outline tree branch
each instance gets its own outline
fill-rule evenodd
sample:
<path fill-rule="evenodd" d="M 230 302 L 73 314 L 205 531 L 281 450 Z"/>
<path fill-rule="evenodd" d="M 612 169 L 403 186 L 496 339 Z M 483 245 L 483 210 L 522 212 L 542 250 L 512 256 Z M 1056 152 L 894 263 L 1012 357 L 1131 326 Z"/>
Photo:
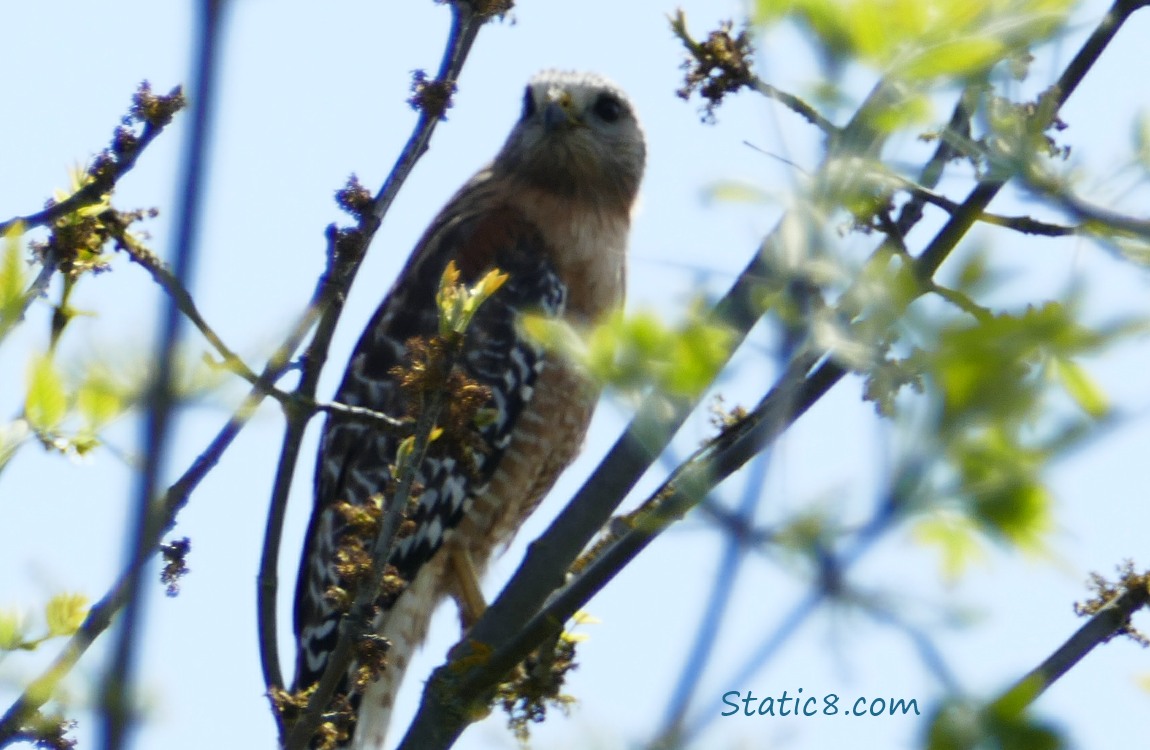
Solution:
<path fill-rule="evenodd" d="M 1017 712 L 1034 702 L 1039 696 L 1097 646 L 1107 641 L 1128 628 L 1132 614 L 1150 603 L 1150 592 L 1147 575 L 1131 578 L 1121 592 L 1096 611 L 1088 621 L 1051 655 L 993 702 L 990 707 L 993 712 L 996 708 Z"/>
<path fill-rule="evenodd" d="M 836 138 L 840 133 L 840 129 L 832 122 L 826 118 L 814 107 L 803 100 L 799 97 L 782 90 L 764 81 L 757 76 L 751 75 L 750 86 L 758 93 L 768 98 L 776 100 L 818 128 L 829 138 Z"/>
<path fill-rule="evenodd" d="M 92 179 L 69 197 L 38 212 L 16 217 L 0 222 L 0 236 L 17 224 L 22 224 L 25 229 L 50 225 L 62 217 L 86 207 L 99 203 L 136 164 L 140 155 L 171 121 L 171 116 L 183 106 L 183 96 L 181 87 L 177 86 L 165 97 L 175 105 L 153 116 L 141 112 L 143 127 L 138 137 L 132 139 L 130 147 L 122 139 L 123 131 L 117 131 L 117 141 L 100 155 L 88 172 Z M 143 88 L 136 96 L 134 106 L 139 107 L 141 95 L 151 95 Z"/>
<path fill-rule="evenodd" d="M 134 94 L 132 107 L 124 120 L 141 122 L 143 126 L 138 136 L 125 126 L 116 130 L 112 143 L 95 158 L 86 173 L 88 181 L 69 197 L 38 212 L 0 222 L 0 237 L 19 224 L 24 232 L 34 227 L 51 225 L 69 214 L 100 203 L 115 187 L 120 179 L 134 167 L 140 155 L 154 141 L 170 122 L 175 113 L 184 107 L 185 103 L 181 88 L 177 86 L 165 96 L 154 96 L 145 82 Z M 49 252 L 41 258 L 42 268 L 23 295 L 18 314 L 11 317 L 0 330 L 1 341 L 12 327 L 24 317 L 32 303 L 44 294 L 57 267 L 58 259 Z"/>
<path fill-rule="evenodd" d="M 303 435 L 311 414 L 288 409 L 285 433 L 268 512 L 258 580 L 258 623 L 261 663 L 272 706 L 280 731 L 281 743 L 288 747 L 305 747 L 318 726 L 324 709 L 350 662 L 350 649 L 354 642 L 350 623 L 342 624 L 336 651 L 329 659 L 325 673 L 305 712 L 291 729 L 284 726 L 273 696 L 284 687 L 277 642 L 276 604 L 278 597 L 277 568 L 291 480 L 295 471 Z M 353 281 L 366 250 L 400 189 L 428 145 L 443 112 L 422 106 L 419 119 L 412 134 L 388 176 L 366 211 L 362 212 L 357 228 L 348 232 L 350 256 L 340 274 L 340 293 L 334 298 L 338 301 L 327 310 L 303 359 L 303 374 L 293 397 L 314 404 L 314 396 L 346 294 Z M 435 80 L 437 84 L 453 89 L 480 28 L 498 12 L 497 3 L 478 8 L 469 0 L 456 0 L 452 5 L 452 27 Z M 342 406 L 340 410 L 324 406 L 325 411 L 355 414 L 357 408 Z M 383 528 L 380 537 L 390 549 L 393 532 L 389 535 Z M 385 562 L 388 554 L 384 551 L 377 558 Z M 382 572 L 382 564 L 373 568 Z"/>
<path fill-rule="evenodd" d="M 1026 234 L 1057 237 L 1079 234 L 1083 231 L 1083 227 L 1059 225 L 1034 219 L 1028 216 L 1004 216 L 983 211 L 977 220 L 984 223 L 1009 229 Z M 961 205 L 941 194 L 928 189 L 900 176 L 892 175 L 904 190 L 928 203 L 937 206 L 952 215 L 961 209 Z M 1150 227 L 1150 222 L 1144 222 L 1145 226 Z"/>
<path fill-rule="evenodd" d="M 100 735 L 107 750 L 118 750 L 126 744 L 132 720 L 133 684 L 137 647 L 141 639 L 136 627 L 141 622 L 146 601 L 141 589 L 145 562 L 155 554 L 164 523 L 163 506 L 154 501 L 168 453 L 173 415 L 179 403 L 174 384 L 175 357 L 183 321 L 176 300 L 169 296 L 163 303 L 162 324 L 155 346 L 156 370 L 146 397 L 147 408 L 142 441 L 145 451 L 142 471 L 138 478 L 127 560 L 127 574 L 123 581 L 124 609 L 111 659 L 99 685 Z M 196 250 L 196 234 L 203 197 L 201 188 L 206 170 L 207 141 L 215 99 L 218 65 L 218 45 L 223 17 L 222 0 L 204 0 L 197 15 L 194 91 L 181 183 L 182 202 L 177 215 L 172 263 L 174 280 L 180 281 L 190 276 Z"/>
<path fill-rule="evenodd" d="M 178 514 L 186 504 L 191 494 L 216 464 L 252 416 L 275 382 L 292 368 L 291 357 L 320 317 L 320 312 L 330 305 L 339 288 L 326 274 L 318 282 L 310 304 L 292 328 L 284 342 L 273 355 L 254 386 L 215 437 L 178 480 L 169 487 L 163 498 L 164 520 L 163 528 L 155 530 L 145 546 L 154 553 L 165 534 L 173 528 Z M 147 564 L 146 560 L 136 562 L 125 570 L 105 595 L 90 610 L 84 622 L 48 668 L 35 679 L 0 719 L 0 745 L 12 737 L 53 694 L 56 686 L 68 673 L 91 644 L 109 625 L 115 613 L 126 601 L 128 577 L 132 570 Z"/>

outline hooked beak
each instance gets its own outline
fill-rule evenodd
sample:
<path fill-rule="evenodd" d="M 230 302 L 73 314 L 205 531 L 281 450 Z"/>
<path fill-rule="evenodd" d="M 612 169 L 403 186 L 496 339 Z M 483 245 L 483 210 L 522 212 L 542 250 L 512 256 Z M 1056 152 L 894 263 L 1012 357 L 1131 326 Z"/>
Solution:
<path fill-rule="evenodd" d="M 560 89 L 553 89 L 547 93 L 547 102 L 543 114 L 543 120 L 546 130 L 550 132 L 565 128 L 570 128 L 580 124 L 580 120 L 573 112 L 574 107 L 571 95 L 567 92 Z"/>

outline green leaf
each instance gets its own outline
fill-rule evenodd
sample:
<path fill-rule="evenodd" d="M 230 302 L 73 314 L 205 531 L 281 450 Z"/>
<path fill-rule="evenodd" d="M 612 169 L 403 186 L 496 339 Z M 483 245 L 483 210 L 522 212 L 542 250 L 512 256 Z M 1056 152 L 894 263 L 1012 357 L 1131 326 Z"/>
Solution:
<path fill-rule="evenodd" d="M 111 377 L 107 370 L 94 364 L 90 364 L 85 372 L 84 379 L 78 388 L 76 394 L 76 407 L 91 430 L 96 430 L 119 416 L 126 408 L 128 395 Z"/>
<path fill-rule="evenodd" d="M 25 441 L 30 434 L 28 422 L 23 419 L 17 419 L 5 424 L 0 424 L 0 471 L 4 468 L 19 448 Z"/>
<path fill-rule="evenodd" d="M 908 80 L 931 80 L 970 76 L 979 73 L 1053 35 L 1064 27 L 1074 0 L 1019 0 L 1011 2 L 971 2 L 967 0 L 760 0 L 755 4 L 754 17 L 761 24 L 774 24 L 790 16 L 810 30 L 822 53 L 836 59 L 856 58 L 875 67 L 900 74 Z"/>
<path fill-rule="evenodd" d="M 64 419 L 67 409 L 67 398 L 62 379 L 51 358 L 47 356 L 40 356 L 33 360 L 29 371 L 28 386 L 25 402 L 25 417 L 34 429 L 41 432 L 51 431 Z"/>
<path fill-rule="evenodd" d="M 948 454 L 960 478 L 960 495 L 968 499 L 971 518 L 986 532 L 1031 551 L 1043 551 L 1042 539 L 1052 528 L 1051 512 L 1052 498 L 1039 477 L 1039 472 L 1050 458 L 1050 451 L 1020 445 L 1017 431 L 997 423 L 982 430 L 968 430 L 947 445 Z"/>
<path fill-rule="evenodd" d="M 22 256 L 22 248 L 19 240 L 23 233 L 23 226 L 17 222 L 3 237 L 3 247 L 0 251 L 0 331 L 4 331 L 10 326 L 18 321 L 22 312 L 24 296 L 28 283 L 27 268 Z"/>
<path fill-rule="evenodd" d="M 1096 419 L 1104 417 L 1110 408 L 1105 394 L 1080 366 L 1070 360 L 1062 358 L 1054 358 L 1051 364 L 1055 376 L 1067 393 L 1087 414 Z"/>
<path fill-rule="evenodd" d="M 1052 499 L 1046 487 L 1031 477 L 1007 477 L 1004 482 L 987 493 L 976 498 L 977 517 L 987 527 L 1029 551 L 1039 551 L 1043 550 L 1042 537 L 1052 529 L 1051 512 Z"/>
<path fill-rule="evenodd" d="M 87 597 L 81 594 L 67 593 L 54 596 L 45 606 L 45 619 L 50 636 L 69 636 L 76 632 L 87 616 L 89 605 Z"/>
<path fill-rule="evenodd" d="M 14 609 L 0 609 L 0 652 L 17 650 L 22 647 L 26 640 L 26 619 L 21 611 Z"/>
<path fill-rule="evenodd" d="M 870 123 L 872 127 L 882 132 L 892 133 L 906 126 L 919 125 L 929 122 L 933 116 L 932 107 L 929 97 L 907 87 L 897 105 L 885 107 L 871 113 Z"/>
<path fill-rule="evenodd" d="M 1017 423 L 1037 415 L 1047 383 L 1037 375 L 1040 367 L 1053 360 L 1064 359 L 1097 350 L 1123 332 L 1121 328 L 1099 332 L 1083 326 L 1075 319 L 1072 306 L 1049 302 L 1040 308 L 1031 308 L 1019 315 L 1000 314 L 971 325 L 964 322 L 945 329 L 940 333 L 937 351 L 923 356 L 925 368 L 930 371 L 942 392 L 944 401 L 944 418 L 948 424 L 958 427 L 973 421 L 998 420 Z M 1093 408 L 1099 403 L 1098 396 L 1082 392 L 1086 404 Z"/>
<path fill-rule="evenodd" d="M 596 380 L 623 390 L 637 391 L 653 385 L 662 392 L 676 396 L 697 394 L 709 385 L 727 360 L 733 340 L 729 330 L 703 322 L 701 311 L 692 311 L 690 320 L 677 330 L 670 328 L 655 314 L 643 311 L 627 317 L 617 313 L 589 333 L 582 355 L 584 364 Z"/>
<path fill-rule="evenodd" d="M 1005 53 L 1005 45 L 1000 39 L 983 36 L 968 36 L 962 38 L 950 39 L 923 49 L 899 68 L 899 72 L 909 78 L 922 80 L 943 77 L 965 77 L 979 74 L 996 63 Z"/>
<path fill-rule="evenodd" d="M 1133 126 L 1133 137 L 1135 154 L 1138 162 L 1144 170 L 1150 171 L 1150 119 L 1144 111 L 1136 117 Z"/>
<path fill-rule="evenodd" d="M 771 194 L 761 188 L 748 183 L 731 180 L 723 180 L 712 184 L 704 189 L 703 194 L 704 200 L 708 202 L 743 203 L 758 205 L 768 204 L 771 199 Z"/>
<path fill-rule="evenodd" d="M 967 255 L 962 261 L 956 276 L 956 285 L 959 290 L 969 294 L 984 289 L 984 284 L 992 278 L 989 268 L 987 253 L 980 251 Z"/>
<path fill-rule="evenodd" d="M 952 699 L 943 705 L 935 715 L 928 729 L 927 750 L 969 750 L 977 746 L 978 742 L 983 738 L 984 724 L 976 705 L 971 702 Z"/>
<path fill-rule="evenodd" d="M 1096 222 L 1094 227 L 1095 233 L 1107 243 L 1111 245 L 1126 259 L 1143 266 L 1150 266 L 1150 243 L 1140 238 L 1122 236 L 1113 234 L 1108 227 L 1102 226 Z"/>
<path fill-rule="evenodd" d="M 586 366 L 599 381 L 624 389 L 639 389 L 661 377 L 668 365 L 668 357 L 674 346 L 673 336 L 657 316 L 649 312 L 640 312 L 628 318 L 618 313 L 592 331 L 587 341 Z"/>
<path fill-rule="evenodd" d="M 585 346 L 578 332 L 570 323 L 564 320 L 539 313 L 525 313 L 519 317 L 519 325 L 524 333 L 547 349 L 557 351 L 570 358 L 581 360 L 586 358 Z"/>
<path fill-rule="evenodd" d="M 986 555 L 982 540 L 977 529 L 966 516 L 952 512 L 938 512 L 920 521 L 913 527 L 912 534 L 917 541 L 925 545 L 937 548 L 941 557 L 941 566 L 943 575 L 947 581 L 954 581 L 974 563 L 985 559 Z"/>
<path fill-rule="evenodd" d="M 460 281 L 461 275 L 453 260 L 447 266 L 441 278 L 436 297 L 439 313 L 439 326 L 441 335 L 453 334 L 463 334 L 481 305 L 497 291 L 506 282 L 508 275 L 496 269 L 490 271 L 474 285 L 470 287 Z"/>
<path fill-rule="evenodd" d="M 729 330 L 701 322 L 696 319 L 687 325 L 675 338 L 671 364 L 663 381 L 663 389 L 673 395 L 694 396 L 706 389 L 714 380 L 727 361 L 734 338 Z"/>
<path fill-rule="evenodd" d="M 1024 705 L 1008 711 L 998 702 L 986 708 L 972 701 L 953 699 L 944 704 L 935 715 L 928 730 L 927 750 L 971 750 L 975 748 L 995 748 L 999 750 L 1058 750 L 1067 746 L 1064 738 L 1046 723 L 1023 712 Z M 1011 698 L 1024 698 L 1027 704 L 1033 698 L 1025 698 L 1026 690 Z"/>

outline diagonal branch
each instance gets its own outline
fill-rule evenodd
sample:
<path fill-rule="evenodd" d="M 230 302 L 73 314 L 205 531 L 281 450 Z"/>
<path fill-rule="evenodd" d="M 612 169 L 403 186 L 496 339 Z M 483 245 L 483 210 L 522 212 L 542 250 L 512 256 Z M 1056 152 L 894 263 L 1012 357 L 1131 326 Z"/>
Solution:
<path fill-rule="evenodd" d="M 177 481 L 169 487 L 162 499 L 164 522 L 147 540 L 147 548 L 155 552 L 164 534 L 173 529 L 178 512 L 185 506 L 190 495 L 220 459 L 235 438 L 251 418 L 270 387 L 290 369 L 290 357 L 315 323 L 319 310 L 327 304 L 332 289 L 321 281 L 311 304 L 261 375 L 259 380 L 214 439 Z M 90 610 L 84 622 L 49 666 L 33 681 L 0 719 L 0 746 L 13 737 L 28 720 L 53 694 L 56 687 L 100 634 L 109 626 L 115 614 L 127 601 L 129 573 L 147 563 L 146 559 L 130 566 L 120 576 L 110 589 Z"/>
<path fill-rule="evenodd" d="M 258 624 L 261 662 L 265 681 L 280 730 L 281 741 L 288 747 L 305 747 L 318 726 L 323 711 L 350 662 L 354 627 L 342 627 L 335 653 L 330 657 L 325 672 L 304 713 L 290 731 L 283 724 L 273 696 L 284 688 L 277 642 L 276 605 L 278 594 L 277 567 L 288 498 L 304 433 L 311 413 L 288 409 L 286 428 L 270 501 L 258 579 Z M 336 296 L 337 302 L 327 309 L 314 338 L 304 355 L 301 380 L 293 396 L 306 403 L 313 403 L 319 379 L 342 308 L 342 303 L 371 241 L 401 187 L 428 146 L 443 111 L 422 107 L 419 119 L 412 134 L 384 183 L 354 229 L 346 233 L 349 256 L 341 273 L 342 293 Z M 474 6 L 470 0 L 452 2 L 452 26 L 435 82 L 453 89 L 480 28 L 498 11 Z M 390 548 L 391 536 L 383 529 L 380 536 Z M 387 560 L 386 550 L 377 559 Z"/>
<path fill-rule="evenodd" d="M 1027 234 L 1054 237 L 1068 236 L 1083 233 L 1083 226 L 1067 226 L 1040 221 L 1029 216 L 1006 216 L 984 212 L 977 218 L 981 222 Z M 912 195 L 943 210 L 952 215 L 961 209 L 961 205 L 941 194 L 917 184 L 910 180 L 893 175 L 891 176 L 901 187 Z M 1150 222 L 1143 222 L 1144 227 L 1150 227 Z"/>
<path fill-rule="evenodd" d="M 144 545 L 154 555 L 163 536 L 173 528 L 178 514 L 186 504 L 191 494 L 214 467 L 279 379 L 294 367 L 291 359 L 322 314 L 345 289 L 338 280 L 340 270 L 334 266 L 320 278 L 308 306 L 291 329 L 283 344 L 275 351 L 245 398 L 207 447 L 177 481 L 162 496 L 163 527 L 154 529 Z M 16 735 L 41 706 L 52 697 L 56 687 L 99 635 L 108 628 L 116 612 L 127 602 L 128 576 L 148 562 L 150 556 L 129 565 L 109 590 L 91 609 L 84 622 L 55 659 L 25 690 L 0 719 L 0 746 Z"/>
<path fill-rule="evenodd" d="M 13 227 L 20 226 L 23 232 L 34 227 L 51 225 L 69 214 L 102 202 L 118 183 L 135 165 L 143 151 L 160 135 L 176 113 L 186 105 L 180 86 L 163 96 L 154 96 L 145 81 L 133 96 L 133 105 L 124 120 L 142 122 L 143 126 L 138 137 L 126 126 L 117 129 L 112 143 L 97 156 L 86 172 L 87 182 L 73 194 L 58 203 L 54 202 L 41 211 L 0 222 L 0 236 L 5 236 Z M 41 258 L 42 268 L 21 298 L 18 312 L 0 328 L 0 340 L 23 317 L 33 302 L 44 294 L 53 275 L 57 269 L 58 258 L 50 250 Z"/>
<path fill-rule="evenodd" d="M 732 555 L 769 540 L 771 532 L 752 529 L 748 523 L 751 503 L 763 483 L 752 476 L 748 480 L 738 513 L 727 511 L 708 501 L 712 494 L 695 506 L 695 511 L 704 512 L 724 529 L 729 537 L 716 581 L 712 602 L 704 608 L 706 628 L 701 624 L 695 645 L 696 652 L 707 648 L 706 644 L 713 640 L 718 627 L 715 600 L 733 584 Z M 690 734 L 698 730 L 687 726 L 687 712 L 692 692 L 706 663 L 684 663 L 680 682 L 673 694 L 664 723 L 649 746 L 653 748 L 676 747 L 687 742 Z M 939 138 L 935 152 L 922 169 L 919 176 L 921 190 L 926 192 L 938 182 L 945 167 L 956 153 L 950 138 Z M 892 219 L 888 236 L 903 237 L 923 216 L 922 209 L 925 203 L 916 193 L 903 206 L 897 221 Z M 969 90 L 959 97 L 946 129 L 949 133 L 969 131 L 970 94 Z M 751 470 L 761 476 L 768 453 L 762 452 Z M 602 547 L 598 546 L 585 554 L 582 559 L 594 559 Z M 798 625 L 802 619 L 796 614 L 785 620 Z M 753 669 L 753 663 L 748 663 L 744 669 Z M 784 353 L 784 363 L 790 358 Z"/>
<path fill-rule="evenodd" d="M 997 709 L 1017 712 L 1031 703 L 1098 645 L 1127 630 L 1132 614 L 1150 604 L 1150 590 L 1147 577 L 1143 575 L 1132 579 L 1119 594 L 1097 610 L 1068 640 L 1038 666 L 1005 692 L 991 704 L 991 710 Z"/>
<path fill-rule="evenodd" d="M 103 674 L 98 689 L 100 735 L 107 750 L 119 750 L 126 745 L 131 724 L 134 675 L 141 638 L 137 632 L 147 602 L 142 590 L 144 565 L 155 553 L 165 520 L 163 505 L 155 501 L 172 440 L 172 426 L 179 399 L 175 389 L 175 361 L 183 320 L 175 300 L 170 297 L 162 303 L 161 323 L 154 347 L 156 370 L 147 389 L 142 441 L 145 451 L 142 469 L 137 477 L 127 556 L 123 612 L 113 645 L 111 659 Z M 182 199 L 176 218 L 172 255 L 173 275 L 178 280 L 189 279 L 195 259 L 197 229 L 204 198 L 202 187 L 207 169 L 208 132 L 211 126 L 220 65 L 218 52 L 223 22 L 223 0 L 205 0 L 199 4 L 195 40 L 194 105 L 191 110 L 180 183 Z"/>
<path fill-rule="evenodd" d="M 126 231 L 126 227 L 121 224 L 114 227 L 114 234 L 117 246 L 146 271 L 174 302 L 180 311 L 216 350 L 222 361 L 213 365 L 227 369 L 252 385 L 260 385 L 260 377 L 221 338 L 203 316 L 189 291 L 158 257 L 144 247 Z M 269 386 L 265 394 L 278 401 L 285 409 L 302 409 L 310 415 L 316 412 L 335 414 L 347 419 L 365 422 L 380 430 L 396 429 L 401 421 L 372 409 L 333 402 L 318 402 L 297 390 L 291 393 Z M 116 222 L 117 216 L 111 215 L 104 218 L 107 223 Z M 326 274 L 336 273 L 329 267 Z M 334 252 L 329 248 L 328 257 Z M 345 275 L 346 271 L 340 271 L 339 275 Z"/>
<path fill-rule="evenodd" d="M 143 115 L 143 127 L 138 137 L 130 141 L 121 141 L 122 131 L 117 131 L 117 141 L 100 155 L 88 172 L 92 179 L 69 197 L 57 203 L 53 203 L 41 211 L 0 221 L 0 236 L 17 224 L 22 224 L 25 229 L 48 225 L 69 214 L 100 202 L 136 164 L 139 157 L 151 142 L 155 140 L 169 123 L 173 114 L 184 105 L 181 87 L 175 87 L 165 98 L 173 105 L 171 109 L 166 108 L 156 116 Z M 137 102 L 144 91 L 137 93 Z"/>

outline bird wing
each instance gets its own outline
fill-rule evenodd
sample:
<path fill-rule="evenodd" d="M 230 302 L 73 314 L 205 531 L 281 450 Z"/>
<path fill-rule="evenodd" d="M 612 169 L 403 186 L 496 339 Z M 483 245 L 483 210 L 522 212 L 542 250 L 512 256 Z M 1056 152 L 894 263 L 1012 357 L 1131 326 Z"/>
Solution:
<path fill-rule="evenodd" d="M 475 448 L 467 461 L 431 448 L 417 469 L 418 502 L 406 512 L 408 532 L 394 547 L 389 560 L 404 580 L 413 582 L 421 567 L 433 556 L 466 513 L 471 500 L 494 473 L 544 364 L 544 351 L 521 334 L 516 320 L 527 309 L 557 316 L 562 312 L 567 291 L 551 264 L 540 231 L 514 209 L 496 204 L 468 213 L 451 209 L 487 195 L 481 175 L 455 198 L 433 224 L 360 338 L 335 400 L 397 416 L 405 414 L 405 397 L 393 370 L 404 364 L 412 338 L 433 336 L 439 329 L 435 293 L 448 262 L 455 260 L 464 282 L 473 283 L 494 267 L 509 275 L 506 283 L 482 305 L 467 330 L 457 366 L 469 380 L 490 389 L 486 420 L 470 426 Z M 315 502 L 297 586 L 295 628 L 299 647 L 295 690 L 317 682 L 338 637 L 340 612 L 325 595 L 331 587 L 341 585 L 334 558 L 345 523 L 332 506 L 339 501 L 365 505 L 379 492 L 386 496 L 401 435 L 332 413 L 326 420 L 315 477 Z"/>

